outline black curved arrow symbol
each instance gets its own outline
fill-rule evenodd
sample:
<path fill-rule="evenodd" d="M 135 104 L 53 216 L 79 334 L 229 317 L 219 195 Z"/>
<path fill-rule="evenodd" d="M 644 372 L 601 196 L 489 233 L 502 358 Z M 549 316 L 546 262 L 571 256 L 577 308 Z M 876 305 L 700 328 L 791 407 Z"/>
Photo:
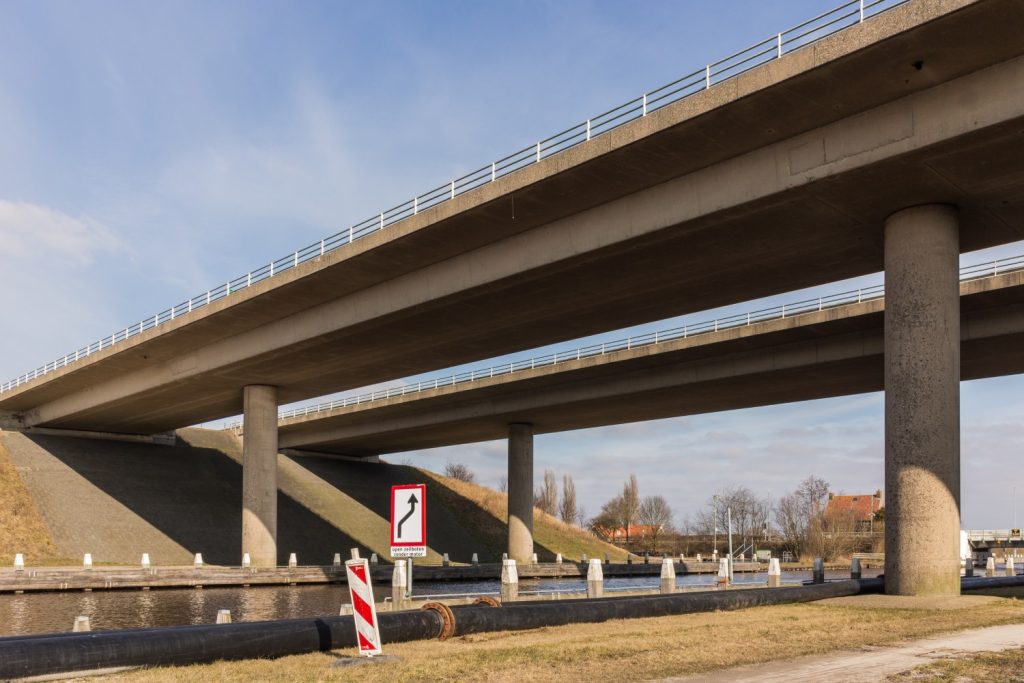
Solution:
<path fill-rule="evenodd" d="M 410 506 L 409 512 L 405 514 L 397 524 L 397 536 L 400 540 L 402 536 L 402 527 L 405 521 L 407 521 L 414 513 L 418 501 L 414 493 L 409 496 L 408 502 Z"/>

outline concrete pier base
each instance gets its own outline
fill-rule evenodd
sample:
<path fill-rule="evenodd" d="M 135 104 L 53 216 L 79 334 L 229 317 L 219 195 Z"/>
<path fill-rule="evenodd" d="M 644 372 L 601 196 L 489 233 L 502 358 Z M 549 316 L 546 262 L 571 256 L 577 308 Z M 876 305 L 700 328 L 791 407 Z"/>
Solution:
<path fill-rule="evenodd" d="M 278 445 L 276 388 L 271 386 L 252 385 L 244 387 L 243 468 L 242 552 L 250 555 L 252 567 L 273 567 L 277 565 L 277 459 Z"/>
<path fill-rule="evenodd" d="M 890 216 L 885 225 L 885 371 L 886 593 L 898 595 L 957 595 L 960 589 L 959 531 L 960 462 L 959 405 L 960 356 L 959 235 L 956 209 L 942 204 L 909 208 Z"/>
<path fill-rule="evenodd" d="M 509 424 L 508 451 L 508 557 L 522 564 L 530 563 L 533 552 L 533 443 L 533 425 L 524 423 Z"/>

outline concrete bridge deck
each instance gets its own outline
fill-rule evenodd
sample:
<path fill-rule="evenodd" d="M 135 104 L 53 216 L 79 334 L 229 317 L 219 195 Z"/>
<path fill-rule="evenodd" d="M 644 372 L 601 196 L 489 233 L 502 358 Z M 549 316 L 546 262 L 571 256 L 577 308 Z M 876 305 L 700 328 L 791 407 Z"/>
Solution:
<path fill-rule="evenodd" d="M 778 319 L 521 371 L 281 420 L 278 425 L 280 447 L 357 457 L 506 438 L 509 423 L 531 423 L 538 434 L 884 390 L 883 328 L 885 300 L 881 298 Z M 968 380 L 1024 372 L 1024 270 L 961 283 L 961 379 Z"/>
<path fill-rule="evenodd" d="M 882 267 L 884 219 L 894 212 L 919 203 L 948 203 L 959 207 L 959 247 L 965 251 L 1024 238 L 1024 177 L 1018 164 L 1024 153 L 1024 45 L 1018 38 L 1024 7 L 1014 0 L 915 0 L 446 202 L 347 247 L 314 259 L 0 394 L 0 409 L 22 424 L 128 433 L 153 433 L 240 413 L 244 385 L 275 386 L 277 402 L 285 403 L 599 332 L 877 271 Z"/>

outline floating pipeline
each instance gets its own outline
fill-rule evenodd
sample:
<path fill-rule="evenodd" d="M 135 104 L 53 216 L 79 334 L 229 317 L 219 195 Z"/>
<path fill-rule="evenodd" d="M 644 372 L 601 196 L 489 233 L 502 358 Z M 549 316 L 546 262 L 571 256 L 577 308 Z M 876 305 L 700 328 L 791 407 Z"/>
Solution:
<path fill-rule="evenodd" d="M 357 646 L 352 616 L 330 617 L 213 625 L 54 634 L 0 638 L 0 679 L 138 666 L 188 665 L 223 660 L 269 658 Z M 510 603 L 496 607 L 486 604 L 450 607 L 432 603 L 419 610 L 381 613 L 377 615 L 384 644 L 471 634 L 633 618 L 664 616 L 802 602 L 884 591 L 884 579 L 860 579 L 791 587 L 699 592 L 633 597 L 606 597 L 597 599 L 533 601 L 526 603 Z M 1024 576 L 964 579 L 963 590 L 1024 586 Z"/>

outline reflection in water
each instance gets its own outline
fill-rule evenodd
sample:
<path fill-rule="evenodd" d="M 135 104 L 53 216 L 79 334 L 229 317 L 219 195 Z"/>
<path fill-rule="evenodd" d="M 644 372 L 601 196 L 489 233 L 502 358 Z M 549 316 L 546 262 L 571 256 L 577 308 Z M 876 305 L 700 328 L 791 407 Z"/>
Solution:
<path fill-rule="evenodd" d="M 0 595 L 0 636 L 70 631 L 75 617 L 81 615 L 89 616 L 92 628 L 98 630 L 196 624 L 214 624 L 219 609 L 229 609 L 235 622 L 337 615 L 341 604 L 350 602 L 346 585 L 331 585 L 184 589 L 45 593 Z M 415 584 L 414 594 L 421 595 L 485 592 L 498 593 L 498 581 L 491 581 L 423 582 Z M 568 591 L 586 589 L 583 579 L 522 580 L 520 591 Z M 657 576 L 622 578 L 608 578 L 605 583 L 606 590 L 634 587 L 657 587 L 659 580 Z M 676 582 L 679 587 L 714 587 L 715 575 L 679 575 Z M 738 574 L 735 583 L 766 583 L 765 574 Z M 810 572 L 783 572 L 783 582 L 794 583 L 810 579 Z M 373 591 L 379 601 L 390 595 L 390 586 L 380 582 Z M 828 572 L 828 579 L 846 578 L 849 574 Z M 866 572 L 865 576 L 874 576 L 876 572 Z"/>

